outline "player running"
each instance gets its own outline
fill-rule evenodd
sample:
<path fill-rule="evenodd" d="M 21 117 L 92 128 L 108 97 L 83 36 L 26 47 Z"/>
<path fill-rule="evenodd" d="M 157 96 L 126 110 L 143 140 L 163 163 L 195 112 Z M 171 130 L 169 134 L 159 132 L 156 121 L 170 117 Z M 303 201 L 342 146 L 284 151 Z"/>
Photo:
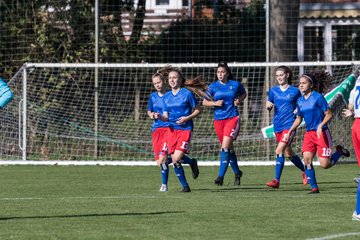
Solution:
<path fill-rule="evenodd" d="M 214 107 L 214 128 L 221 145 L 220 158 L 220 164 L 218 176 L 214 181 L 215 185 L 222 186 L 223 184 L 223 180 L 229 164 L 231 167 L 235 175 L 234 185 L 240 185 L 240 179 L 243 173 L 239 168 L 238 163 L 233 144 L 238 135 L 240 126 L 240 119 L 237 107 L 234 103 L 242 101 L 246 98 L 247 94 L 242 84 L 234 80 L 231 71 L 226 62 L 220 62 L 217 67 L 216 74 L 217 78 L 216 81 L 211 84 L 208 89 L 208 94 L 213 100 L 205 98 L 203 101 L 204 106 Z"/>
<path fill-rule="evenodd" d="M 332 138 L 327 124 L 328 124 L 332 117 L 332 113 L 328 104 L 322 94 L 326 91 L 331 81 L 331 76 L 326 71 L 320 71 L 303 74 L 299 80 L 299 89 L 303 95 L 297 100 L 297 117 L 285 138 L 287 142 L 289 138 L 304 119 L 306 127 L 306 131 L 304 135 L 302 150 L 303 158 L 305 165 L 305 170 L 307 178 L 311 187 L 311 193 L 319 193 L 319 190 L 315 175 L 315 171 L 312 163 L 317 151 L 320 166 L 325 169 L 329 168 L 335 165 L 341 156 L 349 157 L 350 155 L 349 151 L 340 145 L 336 146 L 336 150 L 332 155 Z"/>
<path fill-rule="evenodd" d="M 293 75 L 291 69 L 286 66 L 280 66 L 275 69 L 275 75 L 278 85 L 270 89 L 266 106 L 266 108 L 270 111 L 274 109 L 273 125 L 276 139 L 278 143 L 275 151 L 276 155 L 275 178 L 270 182 L 266 183 L 266 185 L 272 188 L 279 188 L 280 184 L 280 180 L 285 161 L 285 158 L 291 161 L 296 167 L 300 169 L 302 173 L 303 183 L 305 186 L 307 183 L 307 179 L 305 173 L 304 165 L 298 155 L 293 152 L 291 145 L 293 139 L 295 135 L 295 130 L 291 136 L 289 136 L 288 141 L 284 141 L 284 136 L 288 134 L 288 131 L 292 125 L 296 117 L 295 112 L 297 99 L 301 96 L 299 89 L 293 86 L 292 87 Z"/>
<path fill-rule="evenodd" d="M 193 129 L 193 118 L 197 117 L 201 112 L 201 107 L 197 104 L 197 100 L 192 92 L 186 88 L 189 88 L 197 92 L 196 89 L 201 88 L 206 89 L 206 85 L 202 82 L 200 77 L 193 80 L 186 80 L 178 68 L 173 68 L 169 73 L 169 84 L 171 91 L 167 92 L 163 97 L 164 106 L 163 111 L 163 116 L 169 120 L 169 130 L 166 139 L 167 148 L 168 148 L 167 152 L 163 151 L 160 157 L 162 163 L 166 162 L 167 154 L 171 155 L 174 171 L 182 186 L 181 192 L 192 192 L 186 179 L 184 170 L 181 164 L 181 161 L 185 154 L 189 154 L 191 137 L 191 133 Z"/>
<path fill-rule="evenodd" d="M 168 173 L 169 175 L 168 165 L 172 162 L 171 157 L 163 163 L 159 156 L 162 152 L 167 152 L 166 137 L 169 130 L 169 123 L 166 118 L 163 117 L 163 97 L 167 91 L 166 82 L 169 71 L 173 68 L 168 65 L 163 68 L 158 70 L 152 77 L 152 81 L 156 92 L 153 92 L 150 96 L 148 103 L 147 113 L 150 118 L 154 120 L 152 127 L 152 142 L 155 160 L 160 168 L 161 172 L 162 179 L 162 183 L 159 191 L 164 192 L 168 191 Z M 181 162 L 186 164 L 190 164 L 192 171 L 192 175 L 195 180 L 199 176 L 199 171 L 196 159 L 190 159 L 188 156 L 184 155 Z"/>
<path fill-rule="evenodd" d="M 352 140 L 353 146 L 359 167 L 360 165 L 360 78 L 358 78 L 353 89 L 350 94 L 349 101 L 348 109 L 343 109 L 342 114 L 345 117 L 349 117 L 354 116 L 355 119 L 352 126 Z M 360 221 L 360 184 L 359 177 L 353 179 L 358 183 L 357 190 L 356 205 L 354 213 L 353 211 L 352 219 L 355 220 Z"/>

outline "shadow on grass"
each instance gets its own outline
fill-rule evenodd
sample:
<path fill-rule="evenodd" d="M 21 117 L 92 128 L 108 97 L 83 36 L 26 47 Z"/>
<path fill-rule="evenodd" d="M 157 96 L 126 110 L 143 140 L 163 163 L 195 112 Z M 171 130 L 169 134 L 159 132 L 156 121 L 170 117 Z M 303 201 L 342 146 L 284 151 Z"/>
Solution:
<path fill-rule="evenodd" d="M 133 213 L 104 213 L 84 214 L 63 215 L 45 216 L 25 216 L 5 217 L 0 217 L 0 221 L 14 220 L 31 219 L 46 219 L 67 218 L 73 218 L 94 217 L 106 217 L 127 216 L 148 216 L 155 215 L 183 213 L 186 211 L 168 211 L 166 212 L 157 212 L 141 213 L 137 212 Z"/>

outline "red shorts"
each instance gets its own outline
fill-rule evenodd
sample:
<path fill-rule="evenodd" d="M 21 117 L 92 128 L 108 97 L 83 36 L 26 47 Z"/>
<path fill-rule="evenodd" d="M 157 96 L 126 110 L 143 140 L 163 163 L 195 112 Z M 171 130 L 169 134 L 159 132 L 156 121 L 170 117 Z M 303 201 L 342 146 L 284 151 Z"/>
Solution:
<path fill-rule="evenodd" d="M 330 158 L 332 151 L 331 149 L 332 145 L 332 138 L 329 129 L 322 131 L 322 134 L 320 138 L 318 138 L 315 130 L 305 132 L 302 147 L 302 152 L 307 152 L 318 153 L 318 157 L 329 158 Z"/>
<path fill-rule="evenodd" d="M 236 140 L 237 137 L 239 133 L 240 127 L 240 120 L 239 116 L 237 116 L 232 118 L 221 120 L 214 120 L 214 125 L 215 131 L 220 142 L 222 145 L 223 137 L 225 136 L 227 137 L 231 137 L 232 139 Z"/>
<path fill-rule="evenodd" d="M 355 153 L 358 163 L 359 167 L 360 165 L 360 118 L 355 118 L 355 120 L 352 126 L 352 140 Z"/>
<path fill-rule="evenodd" d="M 177 150 L 181 151 L 188 155 L 189 151 L 189 145 L 191 138 L 191 130 L 182 130 L 172 129 L 170 127 L 167 136 L 167 138 L 168 154 L 172 154 Z"/>
<path fill-rule="evenodd" d="M 169 129 L 170 128 L 167 127 L 163 128 L 159 128 L 155 129 L 152 133 L 152 142 L 154 154 L 154 159 L 157 160 L 159 159 L 159 155 L 163 152 L 166 152 L 167 150 L 166 139 Z"/>
<path fill-rule="evenodd" d="M 288 141 L 286 141 L 284 140 L 284 136 L 287 135 L 287 134 L 289 130 L 284 130 L 281 132 L 275 133 L 275 136 L 278 143 L 282 142 L 288 145 L 289 146 L 290 146 L 293 140 L 296 133 L 294 130 L 290 136 L 289 135 Z"/>

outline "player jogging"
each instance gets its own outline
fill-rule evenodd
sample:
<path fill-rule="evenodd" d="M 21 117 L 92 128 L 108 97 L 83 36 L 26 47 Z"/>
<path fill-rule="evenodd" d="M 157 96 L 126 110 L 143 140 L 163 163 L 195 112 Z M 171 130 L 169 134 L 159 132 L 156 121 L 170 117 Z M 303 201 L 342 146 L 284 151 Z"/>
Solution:
<path fill-rule="evenodd" d="M 301 96 L 299 89 L 293 86 L 292 87 L 293 75 L 291 69 L 286 66 L 280 66 L 275 69 L 275 75 L 278 85 L 270 89 L 266 106 L 266 108 L 270 111 L 274 109 L 273 125 L 276 139 L 278 144 L 275 151 L 276 155 L 275 178 L 270 182 L 266 183 L 267 186 L 274 188 L 279 188 L 280 184 L 280 180 L 285 161 L 285 158 L 291 161 L 296 167 L 300 169 L 302 173 L 303 183 L 305 186 L 307 183 L 307 179 L 305 173 L 304 165 L 299 157 L 293 151 L 291 147 L 292 140 L 295 135 L 295 130 L 291 136 L 289 136 L 288 141 L 284 141 L 284 135 L 287 135 L 289 130 L 293 123 L 296 117 L 295 112 L 297 99 Z"/>
<path fill-rule="evenodd" d="M 204 106 L 214 107 L 214 128 L 221 145 L 220 158 L 220 164 L 218 176 L 214 181 L 215 184 L 219 186 L 223 186 L 223 180 L 229 164 L 231 167 L 235 175 L 234 185 L 240 185 L 240 180 L 242 173 L 239 168 L 236 154 L 234 148 L 234 142 L 238 136 L 240 125 L 240 119 L 237 107 L 234 103 L 237 101 L 242 101 L 246 98 L 247 94 L 242 84 L 234 80 L 231 71 L 226 62 L 220 62 L 217 67 L 216 72 L 217 79 L 208 87 L 208 95 L 213 99 L 211 100 L 206 98 L 202 101 Z"/>
<path fill-rule="evenodd" d="M 155 160 L 160 168 L 161 172 L 162 179 L 162 183 L 159 191 L 164 192 L 168 191 L 168 176 L 169 172 L 168 168 L 168 164 L 172 162 L 170 157 L 166 162 L 162 163 L 159 157 L 160 154 L 167 151 L 166 138 L 169 130 L 169 123 L 166 118 L 163 117 L 163 97 L 166 92 L 166 80 L 168 76 L 168 72 L 173 68 L 168 65 L 161 69 L 156 72 L 152 77 L 152 81 L 156 92 L 153 92 L 150 96 L 148 103 L 147 113 L 150 118 L 154 120 L 152 126 L 152 142 Z M 188 156 L 184 155 L 181 161 L 184 163 L 190 164 L 192 171 L 192 175 L 195 179 L 199 176 L 199 171 L 196 159 L 190 159 Z"/>
<path fill-rule="evenodd" d="M 360 78 L 358 78 L 353 89 L 350 94 L 349 101 L 348 109 L 343 109 L 342 116 L 347 117 L 354 116 L 355 119 L 352 126 L 352 140 L 353 146 L 359 167 L 360 165 Z M 356 205 L 355 210 L 353 213 L 352 218 L 354 220 L 360 221 L 360 182 L 358 177 L 354 179 L 358 184 L 357 189 Z"/>
<path fill-rule="evenodd" d="M 306 127 L 302 147 L 302 151 L 306 175 L 311 187 L 311 193 L 319 193 L 319 190 L 315 175 L 315 171 L 312 164 L 315 154 L 317 153 L 320 166 L 325 169 L 329 168 L 335 165 L 341 156 L 350 156 L 349 151 L 340 145 L 336 146 L 336 151 L 332 154 L 332 138 L 329 129 L 327 125 L 332 118 L 332 114 L 328 104 L 322 94 L 326 91 L 331 81 L 331 76 L 326 71 L 320 71 L 303 74 L 299 79 L 299 89 L 303 95 L 297 100 L 297 117 L 285 138 L 286 142 L 291 135 L 304 119 Z"/>
<path fill-rule="evenodd" d="M 200 88 L 206 88 L 206 85 L 199 80 L 202 78 L 197 78 L 193 80 L 186 80 L 178 68 L 173 68 L 169 73 L 169 79 L 168 79 L 171 90 L 164 95 L 163 100 L 164 104 L 163 113 L 166 118 L 168 118 L 169 124 L 169 130 L 166 138 L 166 142 L 168 150 L 166 153 L 164 150 L 160 157 L 163 163 L 166 162 L 167 154 L 171 155 L 174 171 L 182 186 L 181 192 L 192 192 L 186 179 L 184 170 L 181 164 L 181 161 L 185 154 L 189 154 L 191 137 L 191 133 L 193 129 L 193 119 L 201 113 L 201 109 L 199 105 L 198 107 L 197 100 L 192 92 L 185 87 L 191 88 L 194 87 L 195 89 Z"/>

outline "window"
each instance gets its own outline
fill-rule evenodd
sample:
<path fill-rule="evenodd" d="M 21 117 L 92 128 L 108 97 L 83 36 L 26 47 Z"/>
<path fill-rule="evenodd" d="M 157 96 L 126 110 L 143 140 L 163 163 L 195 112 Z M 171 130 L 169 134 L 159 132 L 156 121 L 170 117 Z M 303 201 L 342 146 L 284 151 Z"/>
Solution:
<path fill-rule="evenodd" d="M 169 5 L 169 1 L 171 0 L 156 0 L 156 5 Z"/>

